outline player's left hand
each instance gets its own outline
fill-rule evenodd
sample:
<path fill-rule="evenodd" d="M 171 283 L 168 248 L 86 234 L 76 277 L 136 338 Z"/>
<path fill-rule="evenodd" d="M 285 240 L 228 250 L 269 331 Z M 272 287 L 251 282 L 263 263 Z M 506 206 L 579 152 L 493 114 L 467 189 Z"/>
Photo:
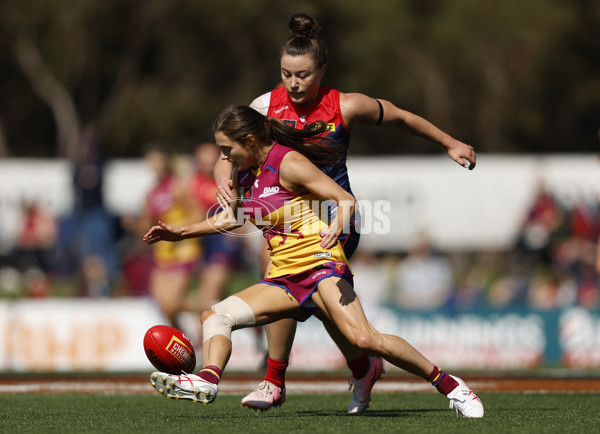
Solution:
<path fill-rule="evenodd" d="M 323 248 L 329 249 L 333 247 L 337 243 L 338 239 L 338 235 L 336 230 L 332 227 L 328 227 L 321 230 L 320 234 L 322 238 L 320 245 Z"/>
<path fill-rule="evenodd" d="M 183 239 L 181 234 L 184 228 L 177 227 L 166 224 L 159 220 L 158 225 L 154 226 L 143 236 L 143 240 L 148 244 L 153 244 L 159 241 L 169 241 L 173 242 L 182 240 Z"/>
<path fill-rule="evenodd" d="M 476 161 L 476 154 L 473 147 L 453 138 L 452 138 L 450 143 L 447 147 L 447 151 L 450 158 L 462 166 L 471 170 L 475 169 Z"/>

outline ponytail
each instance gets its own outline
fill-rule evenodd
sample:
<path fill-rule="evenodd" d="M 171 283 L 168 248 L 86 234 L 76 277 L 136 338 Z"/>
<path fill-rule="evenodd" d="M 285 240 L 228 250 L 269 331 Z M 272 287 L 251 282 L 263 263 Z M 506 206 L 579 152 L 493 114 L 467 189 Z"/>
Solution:
<path fill-rule="evenodd" d="M 345 164 L 345 160 L 343 148 L 339 143 L 327 137 L 323 136 L 329 129 L 328 125 L 323 121 L 317 121 L 308 124 L 301 130 L 289 126 L 280 120 L 275 118 L 268 118 L 267 127 L 271 137 L 280 144 L 287 146 L 297 151 L 305 156 L 318 167 L 335 166 L 339 166 Z"/>
<path fill-rule="evenodd" d="M 231 140 L 246 145 L 248 135 L 252 135 L 261 141 L 267 142 L 274 140 L 280 144 L 292 148 L 305 156 L 318 167 L 339 166 L 345 164 L 345 153 L 342 145 L 330 138 L 323 136 L 328 130 L 328 125 L 322 121 L 313 122 L 307 125 L 301 130 L 287 125 L 279 119 L 264 116 L 251 107 L 240 105 L 230 105 L 218 116 L 213 125 L 213 132 L 223 132 Z"/>

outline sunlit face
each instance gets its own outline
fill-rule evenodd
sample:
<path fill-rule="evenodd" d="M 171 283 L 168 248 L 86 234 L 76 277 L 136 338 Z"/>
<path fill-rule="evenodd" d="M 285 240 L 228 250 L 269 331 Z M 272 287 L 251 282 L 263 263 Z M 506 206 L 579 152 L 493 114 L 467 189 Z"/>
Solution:
<path fill-rule="evenodd" d="M 255 157 L 250 147 L 244 146 L 240 143 L 232 140 L 223 133 L 220 131 L 215 134 L 215 140 L 222 154 L 222 158 L 233 163 L 240 171 L 257 165 Z"/>
<path fill-rule="evenodd" d="M 291 101 L 297 104 L 302 105 L 310 104 L 318 95 L 319 89 L 325 70 L 325 65 L 318 66 L 313 56 L 310 55 L 294 56 L 287 54 L 283 54 L 280 61 L 281 69 L 281 78 Z"/>

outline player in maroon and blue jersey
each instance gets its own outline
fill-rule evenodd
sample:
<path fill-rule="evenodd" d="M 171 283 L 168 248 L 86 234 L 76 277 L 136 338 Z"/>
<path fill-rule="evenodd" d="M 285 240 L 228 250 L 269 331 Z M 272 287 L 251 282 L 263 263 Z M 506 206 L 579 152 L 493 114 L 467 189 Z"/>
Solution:
<path fill-rule="evenodd" d="M 339 164 L 336 146 L 323 147 L 326 124 L 322 121 L 309 124 L 303 131 L 289 127 L 277 119 L 266 117 L 248 106 L 229 106 L 217 118 L 214 125 L 215 139 L 224 157 L 234 165 L 233 177 L 235 197 L 230 207 L 204 221 L 181 228 L 160 222 L 144 235 L 143 240 L 150 244 L 162 241 L 174 242 L 231 231 L 249 220 L 262 231 L 268 245 L 272 264 L 267 277 L 218 303 L 202 313 L 203 333 L 203 368 L 196 374 L 175 375 L 156 371 L 150 377 L 151 385 L 165 397 L 209 404 L 216 399 L 221 376 L 232 353 L 231 333 L 237 329 L 267 324 L 282 318 L 294 318 L 303 314 L 306 307 L 316 308 L 319 318 L 333 324 L 349 345 L 386 359 L 390 363 L 428 381 L 451 401 L 449 406 L 465 417 L 480 418 L 484 416 L 484 407 L 472 390 L 459 378 L 445 373 L 401 337 L 378 332 L 368 321 L 353 287 L 353 276 L 338 237 L 345 232 L 357 206 L 357 200 L 321 171 L 313 162 L 320 164 L 326 161 Z M 336 216 L 329 220 L 321 214 L 320 201 L 334 201 L 338 206 Z"/>
<path fill-rule="evenodd" d="M 421 117 L 397 107 L 390 102 L 382 99 L 374 99 L 361 93 L 346 93 L 321 86 L 327 63 L 327 51 L 323 43 L 317 38 L 318 25 L 312 18 L 304 14 L 296 14 L 290 20 L 289 26 L 292 34 L 281 50 L 280 59 L 282 86 L 255 99 L 250 105 L 261 113 L 281 120 L 285 123 L 301 130 L 305 124 L 320 119 L 328 124 L 328 136 L 344 146 L 345 151 L 341 159 L 345 161 L 351 130 L 357 124 L 394 126 L 437 143 L 445 148 L 450 158 L 462 166 L 474 169 L 477 156 L 472 147 L 455 139 Z M 285 398 L 285 374 L 297 324 L 292 320 L 283 320 L 266 326 L 269 349 L 265 379 L 254 391 L 242 400 L 243 405 L 264 410 L 282 403 Z M 333 327 L 326 325 L 327 330 L 344 355 L 353 376 L 354 394 L 347 412 L 352 413 L 363 412 L 368 406 L 372 387 L 383 371 L 380 359 L 368 356 L 347 343 L 343 336 Z M 231 165 L 221 160 L 215 168 L 215 178 L 218 188 L 217 198 L 223 206 L 232 199 Z M 351 193 L 347 168 L 345 164 L 338 166 L 318 166 L 345 190 Z M 342 240 L 347 258 L 351 257 L 358 244 L 360 234 L 354 229 Z"/>

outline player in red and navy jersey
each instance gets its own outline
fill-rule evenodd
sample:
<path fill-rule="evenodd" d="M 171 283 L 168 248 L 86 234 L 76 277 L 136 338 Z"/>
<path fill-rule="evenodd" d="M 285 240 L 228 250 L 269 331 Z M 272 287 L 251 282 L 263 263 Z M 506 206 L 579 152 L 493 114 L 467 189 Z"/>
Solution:
<path fill-rule="evenodd" d="M 304 14 L 295 14 L 290 20 L 289 26 L 292 34 L 281 50 L 280 59 L 282 86 L 255 99 L 250 105 L 261 113 L 281 120 L 288 125 L 301 129 L 310 121 L 323 120 L 329 125 L 327 135 L 342 144 L 345 151 L 341 158 L 344 162 L 349 143 L 350 133 L 356 124 L 394 126 L 437 143 L 444 147 L 452 160 L 472 170 L 475 166 L 476 155 L 472 147 L 455 139 L 421 117 L 399 108 L 389 101 L 372 98 L 360 93 L 346 93 L 320 85 L 326 69 L 327 51 L 323 43 L 317 37 L 318 25 L 312 18 Z M 270 348 L 265 379 L 254 391 L 242 400 L 243 405 L 264 410 L 269 408 L 276 402 L 281 403 L 285 398 L 285 374 L 297 324 L 292 320 L 284 320 L 265 327 Z M 354 392 L 348 413 L 362 413 L 368 406 L 372 387 L 383 371 L 380 359 L 369 357 L 348 344 L 340 333 L 328 325 L 327 330 L 342 352 L 352 373 Z M 231 165 L 221 160 L 215 168 L 215 178 L 218 188 L 218 199 L 223 206 L 232 199 L 231 180 Z M 343 165 L 319 167 L 347 191 L 351 193 L 347 167 Z M 354 229 L 342 240 L 347 258 L 351 257 L 359 242 L 359 233 Z"/>
<path fill-rule="evenodd" d="M 167 398 L 179 398 L 210 403 L 217 397 L 219 380 L 232 352 L 231 332 L 237 329 L 267 324 L 282 318 L 298 317 L 310 304 L 318 310 L 318 317 L 334 325 L 350 345 L 376 355 L 401 368 L 430 382 L 451 401 L 449 406 L 466 417 L 478 418 L 484 415 L 483 404 L 461 379 L 445 373 L 402 338 L 378 332 L 367 320 L 353 286 L 353 276 L 338 237 L 348 230 L 348 226 L 357 205 L 356 199 L 316 167 L 311 161 L 337 163 L 340 155 L 336 146 L 316 145 L 325 141 L 320 135 L 328 128 L 324 122 L 311 123 L 305 130 L 292 129 L 277 119 L 266 117 L 248 106 L 230 106 L 218 116 L 214 128 L 216 141 L 226 159 L 234 164 L 233 176 L 235 197 L 230 207 L 213 217 L 186 227 L 176 227 L 161 223 L 151 228 L 143 238 L 145 242 L 176 241 L 216 234 L 235 229 L 248 219 L 262 230 L 270 251 L 271 265 L 268 277 L 216 304 L 202 313 L 203 329 L 203 369 L 197 374 L 172 375 L 160 372 L 153 373 L 150 378 L 152 386 Z M 338 207 L 334 218 L 321 215 L 318 203 L 323 200 L 335 202 Z"/>

